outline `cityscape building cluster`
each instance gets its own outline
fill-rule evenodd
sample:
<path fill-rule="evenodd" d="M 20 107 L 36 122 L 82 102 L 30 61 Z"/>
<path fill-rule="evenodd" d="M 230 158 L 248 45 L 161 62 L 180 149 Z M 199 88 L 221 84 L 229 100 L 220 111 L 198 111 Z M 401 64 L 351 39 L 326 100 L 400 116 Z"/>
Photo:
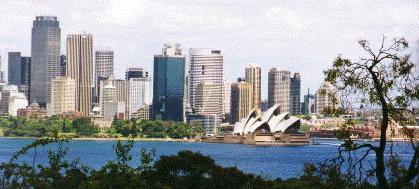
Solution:
<path fill-rule="evenodd" d="M 257 109 L 264 111 L 271 107 L 276 106 L 277 114 L 292 115 L 320 113 L 328 106 L 338 107 L 337 103 L 330 98 L 337 98 L 337 90 L 330 84 L 325 82 L 314 95 L 308 93 L 301 103 L 301 75 L 278 67 L 271 68 L 268 73 L 268 99 L 262 99 L 262 79 L 263 73 L 261 67 L 256 64 L 248 64 L 244 70 L 245 75 L 234 82 L 226 81 L 223 75 L 224 71 L 224 55 L 220 49 L 204 48 L 190 48 L 186 55 L 179 44 L 165 44 L 160 54 L 154 55 L 153 68 L 152 73 L 141 67 L 130 67 L 126 69 L 125 78 L 121 79 L 115 77 L 114 68 L 115 64 L 114 51 L 110 49 L 94 49 L 94 35 L 87 33 L 73 33 L 66 36 L 65 50 L 61 49 L 61 30 L 59 20 L 54 16 L 37 16 L 33 22 L 31 44 L 31 56 L 23 56 L 17 51 L 8 53 L 8 73 L 7 82 L 2 79 L 4 75 L 1 69 L 2 60 L 0 56 L 0 78 L 1 104 L 0 113 L 4 116 L 15 116 L 36 117 L 68 115 L 88 116 L 105 126 L 114 119 L 136 119 L 178 121 L 201 124 L 207 134 L 216 134 L 220 126 L 227 123 L 233 124 L 242 121 L 252 110 Z"/>

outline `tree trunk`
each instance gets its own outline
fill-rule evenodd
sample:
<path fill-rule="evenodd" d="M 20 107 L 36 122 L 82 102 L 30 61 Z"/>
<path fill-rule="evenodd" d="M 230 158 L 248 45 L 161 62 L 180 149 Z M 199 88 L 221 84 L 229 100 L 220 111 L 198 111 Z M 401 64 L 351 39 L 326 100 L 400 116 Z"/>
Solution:
<path fill-rule="evenodd" d="M 383 189 L 387 189 L 389 188 L 387 180 L 385 174 L 385 160 L 384 155 L 386 144 L 386 133 L 388 126 L 389 122 L 389 118 L 388 111 L 386 107 L 383 107 L 383 117 L 381 125 L 380 142 L 379 147 L 376 151 L 376 174 L 378 185 L 379 188 Z"/>

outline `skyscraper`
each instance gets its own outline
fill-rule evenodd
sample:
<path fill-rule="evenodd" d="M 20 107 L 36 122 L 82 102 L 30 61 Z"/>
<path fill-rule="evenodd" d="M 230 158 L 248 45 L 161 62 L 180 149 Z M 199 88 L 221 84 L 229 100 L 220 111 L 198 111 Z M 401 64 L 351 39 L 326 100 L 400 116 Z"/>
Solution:
<path fill-rule="evenodd" d="M 247 82 L 239 81 L 237 83 L 233 83 L 231 86 L 231 121 L 229 122 L 234 123 L 239 121 L 243 118 L 246 117 L 253 108 L 253 102 L 254 96 L 253 89 L 253 85 Z"/>
<path fill-rule="evenodd" d="M 15 85 L 19 87 L 21 84 L 21 53 L 19 52 L 9 52 L 8 55 L 8 84 L 11 85 Z"/>
<path fill-rule="evenodd" d="M 99 84 L 100 78 L 106 78 L 113 75 L 114 67 L 113 69 L 114 63 L 114 52 L 109 50 L 97 50 L 99 51 L 95 51 L 95 79 L 95 88 L 94 93 L 95 99 L 98 99 L 100 94 L 99 95 L 100 88 L 99 90 L 100 85 Z"/>
<path fill-rule="evenodd" d="M 126 109 L 129 116 L 130 116 L 145 105 L 147 105 L 151 104 L 151 92 L 150 88 L 151 82 L 148 73 L 148 71 L 146 71 L 142 68 L 134 68 L 132 67 L 127 70 L 126 74 L 127 90 L 127 100 L 126 104 L 127 108 Z"/>
<path fill-rule="evenodd" d="M 96 65 L 95 72 L 95 77 L 99 77 L 99 76 L 103 77 L 107 77 L 113 75 L 114 67 L 113 69 L 114 63 L 114 52 L 109 50 L 97 50 L 99 51 L 95 51 L 95 67 Z"/>
<path fill-rule="evenodd" d="M 21 81 L 20 90 L 24 93 L 28 100 L 29 98 L 30 100 L 30 87 L 31 69 L 31 57 L 21 57 Z"/>
<path fill-rule="evenodd" d="M 75 93 L 76 111 L 83 112 L 86 116 L 90 113 L 92 106 L 92 92 L 93 64 L 93 39 L 91 34 L 71 34 L 67 36 L 67 56 L 66 75 L 71 78 L 75 80 L 76 89 Z"/>
<path fill-rule="evenodd" d="M 52 91 L 51 98 L 51 115 L 59 115 L 63 113 L 73 112 L 76 108 L 75 93 L 76 88 L 75 81 L 74 79 L 67 77 L 58 77 L 52 80 L 52 84 L 51 91 Z"/>
<path fill-rule="evenodd" d="M 301 106 L 300 102 L 301 94 L 301 81 L 300 74 L 298 73 L 294 73 L 294 75 L 291 79 L 290 77 L 290 114 L 293 115 L 297 115 L 301 114 Z"/>
<path fill-rule="evenodd" d="M 261 67 L 255 64 L 249 64 L 251 65 L 247 65 L 245 69 L 245 81 L 252 85 L 253 91 L 253 103 L 252 107 L 256 108 L 260 108 L 261 102 Z"/>
<path fill-rule="evenodd" d="M 224 80 L 223 87 L 223 113 L 222 111 L 223 117 L 223 121 L 228 122 L 230 122 L 230 118 L 231 100 L 231 83 Z"/>
<path fill-rule="evenodd" d="M 182 53 L 182 50 L 178 44 L 172 45 L 168 45 L 166 44 L 163 49 L 161 55 L 154 55 L 153 92 L 153 98 L 152 119 L 170 120 L 177 121 L 183 121 L 184 115 L 184 104 L 185 82 L 185 57 Z"/>
<path fill-rule="evenodd" d="M 189 86 L 191 109 L 197 113 L 199 108 L 196 104 L 196 97 L 198 84 L 209 85 L 209 86 L 203 88 L 211 88 L 212 101 L 210 102 L 214 104 L 218 110 L 213 112 L 218 112 L 217 117 L 217 127 L 221 121 L 223 93 L 223 57 L 220 50 L 208 49 L 190 49 L 190 72 L 189 70 L 190 76 Z"/>
<path fill-rule="evenodd" d="M 31 97 L 30 101 L 32 102 L 36 101 L 41 107 L 45 107 L 50 102 L 51 86 L 51 80 L 60 75 L 59 67 L 60 69 L 59 60 L 60 50 L 61 34 L 61 30 L 59 26 L 59 22 L 56 17 L 50 16 L 37 16 L 33 23 L 32 31 L 31 54 L 32 60 L 31 64 L 31 68 L 30 97 Z"/>
<path fill-rule="evenodd" d="M 271 68 L 268 74 L 268 101 L 269 107 L 271 107 L 276 104 L 280 104 L 280 112 L 282 113 L 291 111 L 290 110 L 290 72 L 285 70 L 282 70 L 278 68 Z"/>
<path fill-rule="evenodd" d="M 24 93 L 24 94 L 28 99 L 29 97 L 29 89 L 30 75 L 31 61 L 31 57 L 22 57 L 20 52 L 9 52 L 8 55 L 8 82 L 9 84 L 17 86 L 20 92 Z"/>

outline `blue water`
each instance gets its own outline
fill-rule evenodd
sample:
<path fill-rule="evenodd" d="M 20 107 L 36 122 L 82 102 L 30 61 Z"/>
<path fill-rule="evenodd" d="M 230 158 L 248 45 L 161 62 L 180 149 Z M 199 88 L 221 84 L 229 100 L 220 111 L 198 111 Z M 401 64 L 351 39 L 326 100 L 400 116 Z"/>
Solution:
<path fill-rule="evenodd" d="M 215 160 L 217 164 L 224 166 L 235 166 L 245 172 L 263 175 L 269 178 L 282 178 L 284 179 L 301 175 L 305 163 L 317 163 L 329 158 L 336 157 L 339 141 L 320 141 L 321 145 L 287 146 L 259 146 L 249 145 L 227 144 L 194 143 L 174 142 L 148 142 L 136 141 L 134 145 L 132 165 L 138 165 L 140 156 L 139 153 L 142 147 L 150 150 L 154 148 L 157 156 L 175 154 L 179 151 L 184 150 L 189 150 L 197 152 L 210 156 Z M 80 162 L 93 168 L 98 168 L 115 158 L 113 148 L 115 141 L 87 141 L 75 140 L 65 145 L 68 149 L 67 160 L 73 160 L 79 158 Z M 4 162 L 9 160 L 14 152 L 18 151 L 22 147 L 32 142 L 32 139 L 20 139 L 0 138 L 0 162 Z M 408 158 L 412 156 L 413 151 L 409 147 L 408 143 L 395 143 L 393 149 L 397 152 L 404 162 L 409 162 Z M 37 163 L 47 163 L 47 149 L 55 149 L 56 146 L 52 145 L 37 150 Z M 26 155 L 21 157 L 19 161 L 32 162 L 33 154 L 32 150 Z"/>

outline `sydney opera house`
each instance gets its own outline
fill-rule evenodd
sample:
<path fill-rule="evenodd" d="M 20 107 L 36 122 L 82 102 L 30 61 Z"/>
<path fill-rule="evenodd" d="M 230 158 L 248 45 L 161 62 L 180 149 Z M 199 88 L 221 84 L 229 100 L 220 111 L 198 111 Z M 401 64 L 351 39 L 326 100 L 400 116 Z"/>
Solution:
<path fill-rule="evenodd" d="M 290 116 L 288 112 L 281 113 L 279 104 L 278 103 L 264 112 L 259 111 L 261 110 L 255 108 L 249 113 L 247 117 L 242 119 L 234 125 L 233 135 L 222 138 L 220 142 L 231 143 L 256 144 L 286 144 L 293 145 L 304 144 L 308 144 L 309 142 L 308 136 L 300 131 L 301 120 L 299 118 Z"/>

